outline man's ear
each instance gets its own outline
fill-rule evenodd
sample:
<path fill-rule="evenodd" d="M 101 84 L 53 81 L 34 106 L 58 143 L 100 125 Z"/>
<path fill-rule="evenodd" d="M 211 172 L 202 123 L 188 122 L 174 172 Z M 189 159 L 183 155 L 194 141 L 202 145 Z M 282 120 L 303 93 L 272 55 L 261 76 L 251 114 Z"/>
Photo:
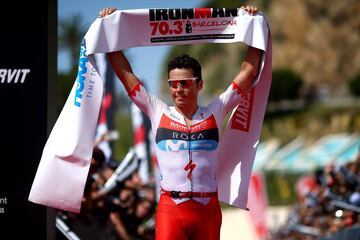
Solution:
<path fill-rule="evenodd" d="M 203 82 L 202 78 L 197 84 L 197 88 L 199 92 L 203 87 L 204 80 Z"/>

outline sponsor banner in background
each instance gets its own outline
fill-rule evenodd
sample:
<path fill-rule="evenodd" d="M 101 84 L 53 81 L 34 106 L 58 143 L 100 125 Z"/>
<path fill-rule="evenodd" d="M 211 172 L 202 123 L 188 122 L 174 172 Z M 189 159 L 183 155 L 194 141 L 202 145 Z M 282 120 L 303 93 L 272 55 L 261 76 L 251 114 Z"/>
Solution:
<path fill-rule="evenodd" d="M 149 158 L 150 154 L 148 152 L 149 147 L 148 144 L 149 141 L 147 139 L 149 130 L 146 126 L 146 121 L 149 121 L 145 115 L 141 111 L 133 102 L 131 105 L 131 117 L 133 130 L 134 142 L 134 146 L 136 155 L 140 160 L 140 165 L 138 171 L 139 175 L 143 182 L 145 184 L 149 183 L 150 179 L 150 174 L 151 168 Z"/>
<path fill-rule="evenodd" d="M 14 83 L 24 83 L 29 73 L 30 73 L 30 69 L 0 69 L 0 83 L 9 83 L 7 84 Z"/>
<path fill-rule="evenodd" d="M 107 60 L 106 54 L 103 53 L 94 55 L 95 60 L 97 68 L 97 70 L 103 81 L 103 85 L 105 86 L 99 117 L 98 123 L 96 131 L 96 141 L 97 145 L 103 152 L 105 156 L 105 162 L 108 163 L 110 162 L 112 155 L 112 149 L 110 141 L 116 139 L 110 139 L 111 127 L 108 123 L 112 119 L 108 119 L 114 117 L 110 113 L 113 107 L 113 87 L 114 75 L 109 73 L 111 67 Z"/>
<path fill-rule="evenodd" d="M 256 232 L 259 239 L 266 239 L 268 231 L 267 226 L 267 212 L 268 200 L 266 192 L 266 185 L 264 181 L 264 178 L 261 172 L 256 172 L 254 171 L 251 176 L 250 181 L 249 187 L 248 204 L 250 216 Z"/>
<path fill-rule="evenodd" d="M 36 171 L 47 136 L 48 126 L 52 125 L 52 115 L 56 110 L 53 91 L 56 83 L 56 32 L 57 20 L 56 1 L 49 0 L 34 8 L 34 3 L 29 1 L 6 1 L 6 8 L 4 3 L 2 9 L 13 9 L 13 11 L 3 11 L 0 16 L 0 27 L 1 31 L 0 44 L 0 103 L 1 115 L 0 120 L 1 132 L 0 147 L 1 151 L 0 184 L 0 239 L 49 239 L 52 230 L 47 228 L 47 217 L 51 221 L 51 216 L 47 214 L 47 209 L 36 205 L 26 200 Z"/>

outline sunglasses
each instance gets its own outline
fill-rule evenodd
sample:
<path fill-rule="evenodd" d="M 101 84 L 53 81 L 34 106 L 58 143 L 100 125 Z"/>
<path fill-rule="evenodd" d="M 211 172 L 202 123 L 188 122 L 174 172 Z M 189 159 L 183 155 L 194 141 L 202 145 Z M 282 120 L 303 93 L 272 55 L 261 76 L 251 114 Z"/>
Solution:
<path fill-rule="evenodd" d="M 178 79 L 168 79 L 168 83 L 171 88 L 178 88 L 180 86 L 185 89 L 190 87 L 191 85 L 192 87 L 193 81 L 194 81 L 200 78 L 196 77 L 193 77 L 195 78 Z"/>

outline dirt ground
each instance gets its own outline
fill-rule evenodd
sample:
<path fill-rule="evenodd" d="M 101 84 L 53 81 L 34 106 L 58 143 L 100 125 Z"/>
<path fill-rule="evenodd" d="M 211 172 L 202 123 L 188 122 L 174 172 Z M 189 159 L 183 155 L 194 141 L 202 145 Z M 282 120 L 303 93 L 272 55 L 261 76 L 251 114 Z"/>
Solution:
<path fill-rule="evenodd" d="M 227 208 L 222 210 L 223 216 L 221 231 L 221 240 L 259 240 L 256 234 L 255 229 L 251 221 L 250 213 L 246 211 L 240 209 L 232 208 Z M 285 222 L 288 213 L 289 207 L 270 207 L 267 212 L 267 217 L 268 229 L 275 229 L 281 226 Z"/>

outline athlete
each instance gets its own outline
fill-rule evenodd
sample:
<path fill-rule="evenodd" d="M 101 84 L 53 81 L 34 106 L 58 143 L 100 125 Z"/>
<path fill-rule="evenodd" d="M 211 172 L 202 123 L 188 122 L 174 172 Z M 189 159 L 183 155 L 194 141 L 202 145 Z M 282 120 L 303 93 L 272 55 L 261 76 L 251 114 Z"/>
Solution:
<path fill-rule="evenodd" d="M 242 94 L 250 90 L 258 75 L 262 51 L 249 46 L 239 72 L 225 92 L 215 98 L 206 106 L 198 106 L 198 95 L 204 84 L 201 72 L 201 66 L 197 60 L 187 55 L 177 56 L 168 63 L 168 81 L 170 93 L 174 106 L 169 106 L 161 100 L 147 91 L 145 87 L 133 72 L 129 62 L 121 51 L 108 53 L 108 57 L 115 72 L 123 84 L 128 94 L 132 100 L 150 119 L 156 144 L 156 153 L 161 174 L 160 180 L 161 192 L 156 218 L 156 240 L 216 240 L 220 239 L 220 231 L 222 216 L 217 195 L 217 183 L 216 174 L 219 157 L 219 131 L 228 112 L 238 105 Z M 114 12 L 117 8 L 104 8 L 100 13 L 100 17 L 104 17 Z M 241 7 L 253 16 L 258 11 L 254 6 Z"/>

